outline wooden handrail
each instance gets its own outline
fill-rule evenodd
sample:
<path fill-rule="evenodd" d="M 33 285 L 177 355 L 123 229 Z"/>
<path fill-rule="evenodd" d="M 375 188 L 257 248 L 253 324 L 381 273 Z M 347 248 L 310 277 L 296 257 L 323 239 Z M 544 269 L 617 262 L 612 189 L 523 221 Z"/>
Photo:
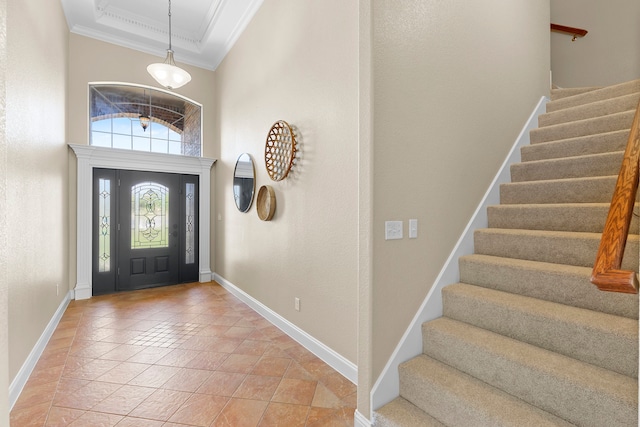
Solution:
<path fill-rule="evenodd" d="M 577 37 L 584 37 L 588 32 L 587 30 L 578 28 L 572 27 L 556 24 L 551 23 L 550 26 L 551 31 L 569 34 L 573 36 L 572 41 L 575 41 Z"/>
<path fill-rule="evenodd" d="M 638 293 L 638 280 L 635 272 L 620 269 L 634 208 L 640 171 L 640 102 L 636 111 L 620 171 L 602 236 L 591 278 L 591 282 L 597 286 L 600 290 L 627 293 Z"/>

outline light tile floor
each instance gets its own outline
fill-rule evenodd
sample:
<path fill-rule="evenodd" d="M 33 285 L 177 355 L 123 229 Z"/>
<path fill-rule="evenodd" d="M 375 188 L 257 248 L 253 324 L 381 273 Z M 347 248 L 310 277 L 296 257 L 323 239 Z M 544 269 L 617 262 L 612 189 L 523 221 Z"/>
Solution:
<path fill-rule="evenodd" d="M 164 427 L 193 426 L 213 427 L 274 426 L 323 426 L 352 427 L 357 387 L 213 281 L 203 284 L 195 283 L 116 294 L 71 302 L 11 413 L 11 427 L 73 426 Z"/>

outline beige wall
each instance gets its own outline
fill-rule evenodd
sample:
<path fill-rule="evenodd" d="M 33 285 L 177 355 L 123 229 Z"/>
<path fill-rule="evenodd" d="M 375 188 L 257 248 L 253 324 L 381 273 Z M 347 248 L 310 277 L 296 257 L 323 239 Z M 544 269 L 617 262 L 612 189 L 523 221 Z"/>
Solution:
<path fill-rule="evenodd" d="M 124 82 L 159 87 L 156 81 L 145 71 L 148 64 L 165 60 L 158 57 L 75 34 L 69 34 L 69 70 L 68 109 L 69 115 L 68 142 L 75 144 L 88 144 L 88 83 L 100 81 Z M 214 72 L 180 63 L 180 54 L 176 52 L 176 58 L 178 65 L 187 70 L 192 76 L 192 82 L 174 91 L 203 105 L 203 156 L 215 158 L 217 150 L 214 145 L 216 131 L 213 121 L 215 104 L 213 88 Z M 72 290 L 76 283 L 76 181 L 75 156 L 69 149 L 70 175 L 70 193 L 69 208 L 70 234 L 69 285 Z"/>
<path fill-rule="evenodd" d="M 551 33 L 551 67 L 553 74 L 553 83 L 561 87 L 601 86 L 614 84 L 640 78 L 640 5 L 639 0 L 551 0 L 551 22 L 564 25 L 586 29 L 590 32 L 583 38 L 571 43 L 571 36 L 558 33 Z"/>
<path fill-rule="evenodd" d="M 212 216 L 221 218 L 216 223 L 216 272 L 241 289 L 352 362 L 356 362 L 357 318 L 358 93 L 358 4 L 339 0 L 266 0 L 243 34 L 216 72 L 217 116 L 220 150 L 219 161 L 216 167 L 215 211 Z M 235 206 L 232 191 L 232 174 L 237 157 L 245 151 L 254 158 L 258 186 L 273 185 L 277 199 L 277 209 L 272 222 L 259 221 L 254 204 L 248 213 L 240 213 Z M 301 158 L 288 178 L 279 182 L 272 182 L 266 172 L 264 160 L 265 139 L 272 124 L 281 118 L 298 127 L 301 138 Z M 301 311 L 294 311 L 294 297 L 301 298 Z"/>
<path fill-rule="evenodd" d="M 6 94 L 5 87 L 7 56 L 6 35 L 6 20 L 7 4 L 6 0 L 0 0 L 0 425 L 9 425 L 9 419 L 9 379 L 8 366 L 9 362 L 8 339 L 8 299 L 7 260 L 7 238 L 6 233 L 7 229 L 6 218 L 6 170 L 7 166 L 6 121 Z"/>
<path fill-rule="evenodd" d="M 435 0 L 380 0 L 373 2 L 373 252 L 372 368 L 374 379 L 378 376 L 430 288 L 525 122 L 541 97 L 549 92 L 549 0 L 485 0 L 473 2 L 454 0 L 443 2 Z M 386 220 L 404 220 L 405 236 L 403 240 L 384 241 L 384 224 Z M 419 220 L 418 239 L 407 239 L 408 221 L 411 217 Z"/>
<path fill-rule="evenodd" d="M 9 349 L 9 378 L 14 378 L 63 299 L 66 292 L 68 253 L 68 195 L 66 129 L 66 104 L 68 41 L 68 31 L 60 3 L 53 1 L 31 0 L 9 0 L 7 14 L 7 54 L 8 58 L 6 80 L 7 190 L 6 194 L 7 254 Z M 56 296 L 56 287 L 59 283 L 61 290 Z"/>

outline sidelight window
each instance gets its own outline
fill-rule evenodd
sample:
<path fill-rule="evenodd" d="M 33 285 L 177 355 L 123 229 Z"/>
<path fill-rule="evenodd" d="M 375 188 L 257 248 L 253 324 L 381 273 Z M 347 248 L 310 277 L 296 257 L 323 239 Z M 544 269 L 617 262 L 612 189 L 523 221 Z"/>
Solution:
<path fill-rule="evenodd" d="M 186 229 L 185 238 L 185 264 L 193 264 L 195 261 L 195 183 L 186 183 L 185 194 L 185 214 Z"/>
<path fill-rule="evenodd" d="M 98 272 L 109 272 L 111 268 L 111 183 L 111 179 L 100 178 L 98 184 L 98 227 Z"/>

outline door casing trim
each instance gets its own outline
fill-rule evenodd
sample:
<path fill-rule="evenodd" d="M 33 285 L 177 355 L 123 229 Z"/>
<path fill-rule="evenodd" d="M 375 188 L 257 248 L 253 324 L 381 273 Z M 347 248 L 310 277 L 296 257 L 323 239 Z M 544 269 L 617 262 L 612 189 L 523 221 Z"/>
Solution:
<path fill-rule="evenodd" d="M 77 186 L 76 283 L 74 294 L 74 299 L 87 299 L 92 297 L 92 208 L 93 168 L 103 168 L 198 175 L 199 179 L 199 218 L 200 222 L 199 233 L 199 279 L 201 283 L 211 281 L 213 276 L 210 264 L 210 223 L 211 201 L 211 167 L 215 163 L 215 159 L 116 149 L 76 144 L 68 144 L 77 157 Z"/>

